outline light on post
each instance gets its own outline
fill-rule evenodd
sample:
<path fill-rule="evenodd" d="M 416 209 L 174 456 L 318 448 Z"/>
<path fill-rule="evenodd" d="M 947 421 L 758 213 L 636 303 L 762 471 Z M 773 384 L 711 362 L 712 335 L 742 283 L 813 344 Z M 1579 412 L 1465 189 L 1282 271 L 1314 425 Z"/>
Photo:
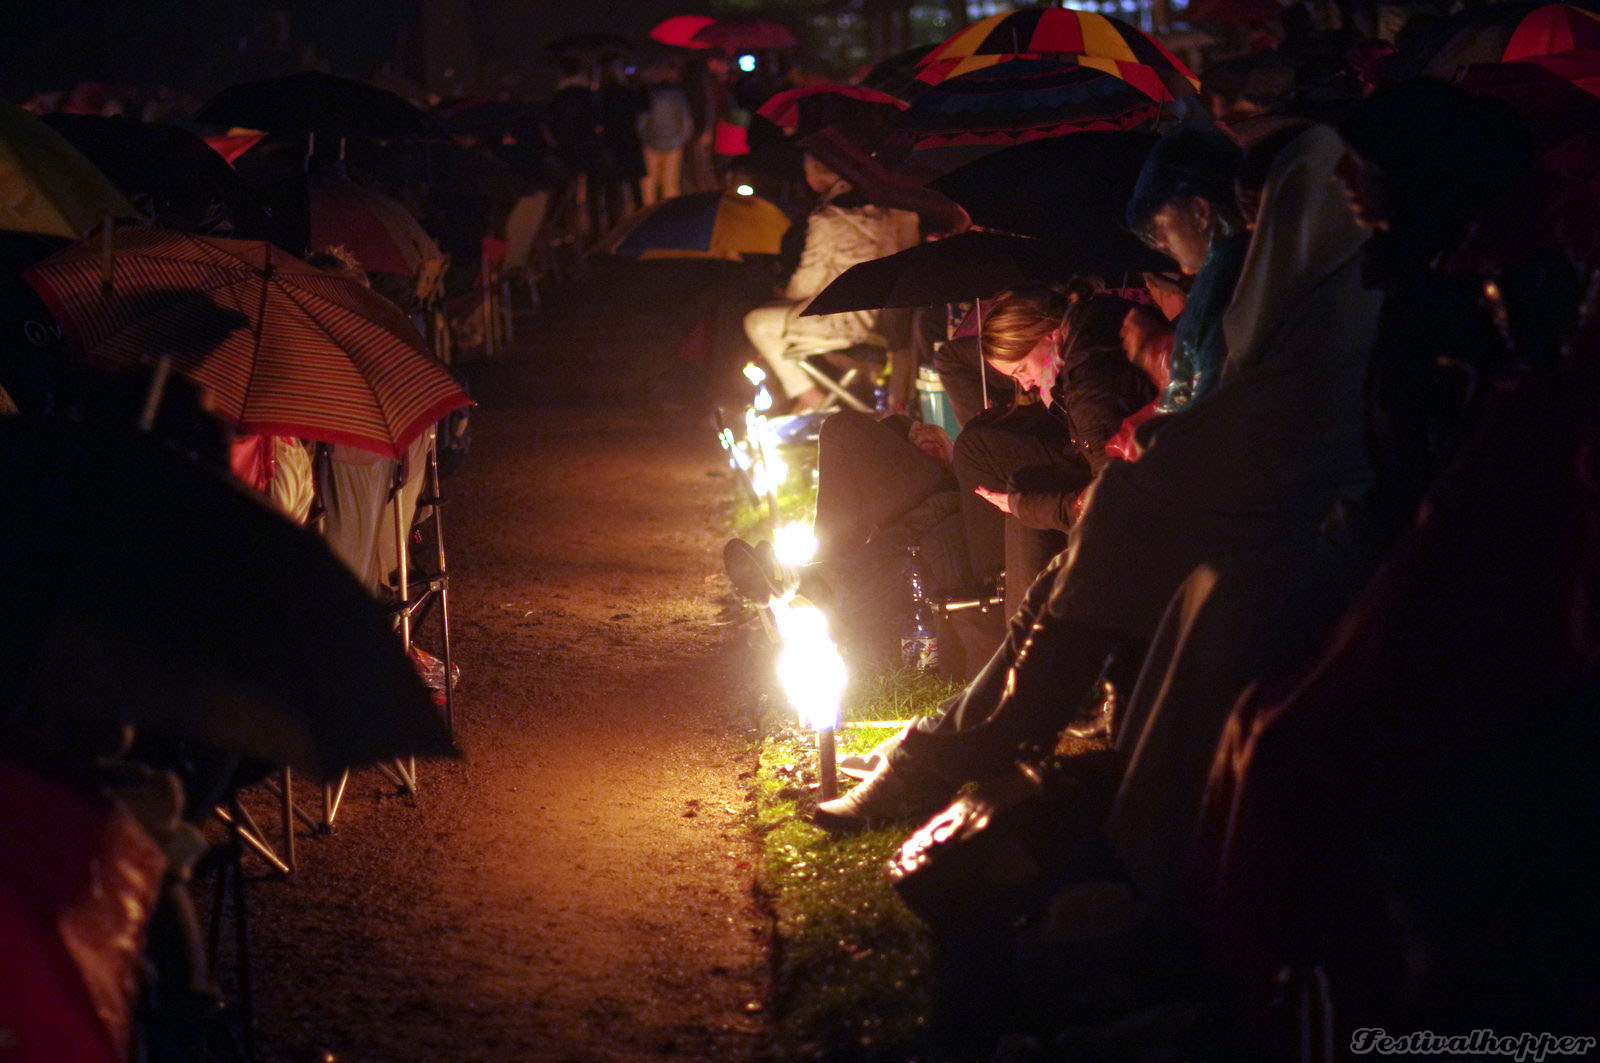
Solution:
<path fill-rule="evenodd" d="M 778 660 L 778 676 L 788 700 L 803 723 L 817 731 L 820 787 L 823 799 L 836 798 L 838 791 L 834 736 L 840 722 L 842 698 L 848 678 L 844 663 L 828 631 L 827 620 L 821 611 L 803 600 L 773 602 L 772 610 L 782 642 Z"/>

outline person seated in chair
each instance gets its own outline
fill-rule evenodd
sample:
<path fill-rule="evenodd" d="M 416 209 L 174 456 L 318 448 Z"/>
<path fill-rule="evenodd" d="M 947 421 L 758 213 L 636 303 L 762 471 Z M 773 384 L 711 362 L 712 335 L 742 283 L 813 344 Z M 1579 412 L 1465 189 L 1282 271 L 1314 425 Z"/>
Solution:
<path fill-rule="evenodd" d="M 754 309 L 745 316 L 745 328 L 748 338 L 792 403 L 791 412 L 804 412 L 822 405 L 825 395 L 798 364 L 801 358 L 841 351 L 874 339 L 878 315 L 868 311 L 800 317 L 808 302 L 849 267 L 897 252 L 913 245 L 917 239 L 917 215 L 867 203 L 847 181 L 809 153 L 803 158 L 807 183 L 821 198 L 807 219 L 806 235 L 800 260 L 777 301 Z"/>

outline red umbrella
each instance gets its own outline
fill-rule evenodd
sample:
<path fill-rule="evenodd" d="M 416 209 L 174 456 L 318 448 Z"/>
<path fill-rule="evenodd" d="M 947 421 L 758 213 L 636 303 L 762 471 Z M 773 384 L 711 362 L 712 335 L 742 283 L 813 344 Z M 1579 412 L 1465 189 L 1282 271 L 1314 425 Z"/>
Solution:
<path fill-rule="evenodd" d="M 266 243 L 189 235 L 152 228 L 127 228 L 114 233 L 110 294 L 103 289 L 104 263 L 99 240 L 79 242 L 34 265 L 22 276 L 52 311 L 68 344 L 89 361 L 115 368 L 171 357 L 173 368 L 201 384 L 221 416 L 241 433 L 280 434 L 353 445 L 398 458 L 424 427 L 471 401 L 399 309 L 358 282 L 317 269 Z"/>
<path fill-rule="evenodd" d="M 1586 50 L 1546 56 L 1532 56 L 1517 62 L 1475 64 L 1466 68 L 1457 80 L 1464 89 L 1501 99 L 1512 106 L 1534 134 L 1536 149 L 1544 150 L 1576 134 L 1600 128 L 1600 51 Z"/>
<path fill-rule="evenodd" d="M 342 247 L 352 253 L 364 270 L 414 278 L 430 262 L 442 260 L 443 256 L 436 243 L 400 203 L 383 194 L 346 181 L 334 183 L 317 181 L 309 189 L 310 247 L 317 249 Z"/>
<path fill-rule="evenodd" d="M 719 20 L 696 31 L 691 39 L 704 47 L 715 47 L 727 52 L 765 50 L 781 50 L 795 47 L 798 43 L 792 32 L 782 24 L 751 18 Z"/>
<path fill-rule="evenodd" d="M 1577 49 L 1600 48 L 1600 15 L 1568 4 L 1549 4 L 1536 9 L 1515 25 L 1502 56 L 1503 60 L 1510 61 L 1533 56 L 1545 56 Z"/>
<path fill-rule="evenodd" d="M 803 137 L 823 128 L 839 125 L 861 133 L 880 129 L 909 105 L 891 95 L 868 87 L 823 82 L 783 91 L 771 97 L 755 112 L 787 132 Z"/>
<path fill-rule="evenodd" d="M 681 15 L 671 17 L 658 24 L 649 32 L 649 36 L 657 42 L 673 46 L 700 49 L 710 48 L 710 44 L 695 39 L 695 34 L 715 23 L 715 19 L 700 15 Z"/>

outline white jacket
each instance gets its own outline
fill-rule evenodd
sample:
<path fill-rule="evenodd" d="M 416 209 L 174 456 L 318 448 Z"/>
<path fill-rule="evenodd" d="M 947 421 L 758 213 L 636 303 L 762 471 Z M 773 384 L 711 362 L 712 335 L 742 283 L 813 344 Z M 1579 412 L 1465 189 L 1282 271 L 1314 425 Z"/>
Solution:
<path fill-rule="evenodd" d="M 788 283 L 785 296 L 796 304 L 791 310 L 784 337 L 792 347 L 841 348 L 870 338 L 879 313 L 871 310 L 800 318 L 799 313 L 816 295 L 849 267 L 912 247 L 918 240 L 918 221 L 915 213 L 872 205 L 841 207 L 827 201 L 815 208 L 809 217 L 806 239 L 800 260 Z"/>

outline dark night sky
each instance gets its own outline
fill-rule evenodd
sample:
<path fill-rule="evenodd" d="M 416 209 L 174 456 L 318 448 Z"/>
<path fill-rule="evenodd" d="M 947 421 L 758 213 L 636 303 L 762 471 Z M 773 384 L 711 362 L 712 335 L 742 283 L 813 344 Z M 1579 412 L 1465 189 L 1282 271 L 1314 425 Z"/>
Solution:
<path fill-rule="evenodd" d="M 566 34 L 602 30 L 641 36 L 661 17 L 709 8 L 680 0 L 274 0 L 60 0 L 4 0 L 6 31 L 0 41 L 0 77 L 11 97 L 35 89 L 64 88 L 82 79 L 141 85 L 187 82 L 196 70 L 221 53 L 249 27 L 253 11 L 269 5 L 289 12 L 297 39 L 317 41 L 339 72 L 361 74 L 390 55 L 425 6 L 459 8 L 470 22 L 480 62 L 511 69 L 540 63 L 539 47 Z M 414 47 L 408 58 L 414 70 L 421 68 Z"/>

